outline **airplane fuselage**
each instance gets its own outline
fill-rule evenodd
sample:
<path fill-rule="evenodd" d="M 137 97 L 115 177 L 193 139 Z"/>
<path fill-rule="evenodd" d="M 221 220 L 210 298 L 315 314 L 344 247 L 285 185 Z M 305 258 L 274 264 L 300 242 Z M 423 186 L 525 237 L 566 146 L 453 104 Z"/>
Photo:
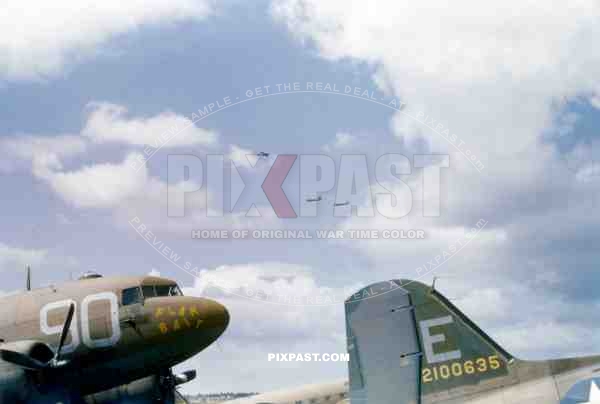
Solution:
<path fill-rule="evenodd" d="M 61 358 L 68 362 L 61 370 L 60 379 L 52 382 L 57 384 L 64 383 L 66 389 L 72 389 L 83 395 L 104 390 L 155 374 L 161 370 L 167 369 L 201 351 L 218 338 L 227 325 L 229 317 L 223 306 L 208 299 L 162 295 L 156 291 L 167 291 L 166 287 L 177 287 L 171 280 L 154 277 L 86 279 L 34 290 L 16 295 L 0 298 L 0 337 L 5 345 L 26 340 L 40 341 L 56 349 L 69 306 L 73 303 L 76 308 Z M 154 296 L 144 297 L 142 290 L 153 290 Z"/>

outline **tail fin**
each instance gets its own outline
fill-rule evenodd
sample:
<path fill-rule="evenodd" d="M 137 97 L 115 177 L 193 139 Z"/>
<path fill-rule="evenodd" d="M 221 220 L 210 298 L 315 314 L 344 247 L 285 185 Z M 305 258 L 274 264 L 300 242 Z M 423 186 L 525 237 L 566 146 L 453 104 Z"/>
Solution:
<path fill-rule="evenodd" d="M 433 397 L 442 395 L 446 398 L 476 393 L 495 388 L 510 382 L 511 376 L 507 365 L 513 361 L 513 357 L 495 342 L 440 293 L 422 283 L 403 280 L 392 280 L 371 285 L 362 289 L 346 300 L 346 327 L 350 360 L 349 366 L 351 403 L 398 403 L 398 397 L 406 397 L 405 403 L 421 403 L 424 396 Z"/>

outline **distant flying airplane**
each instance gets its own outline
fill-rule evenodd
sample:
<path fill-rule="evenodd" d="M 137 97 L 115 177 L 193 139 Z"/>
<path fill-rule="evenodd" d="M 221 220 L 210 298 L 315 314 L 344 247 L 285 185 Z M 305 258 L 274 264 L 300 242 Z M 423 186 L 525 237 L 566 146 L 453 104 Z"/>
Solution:
<path fill-rule="evenodd" d="M 95 273 L 88 273 L 77 280 L 53 286 L 31 290 L 29 269 L 25 292 L 0 298 L 0 404 L 35 404 L 50 403 L 77 404 L 174 403 L 178 385 L 192 380 L 196 375 L 195 370 L 173 375 L 171 368 L 201 351 L 214 342 L 225 330 L 229 321 L 228 311 L 217 302 L 203 298 L 185 297 L 175 282 L 168 279 L 148 276 L 134 277 L 104 277 Z"/>
<path fill-rule="evenodd" d="M 427 404 L 553 404 L 566 403 L 571 387 L 579 381 L 600 376 L 600 355 L 593 356 L 537 361 L 518 360 L 500 346 L 433 287 L 411 280 L 393 280 L 374 284 L 360 290 L 345 301 L 347 345 L 349 355 L 349 381 L 308 386 L 257 395 L 249 398 L 231 401 L 226 404 L 343 404 L 389 404 L 404 403 Z M 599 403 L 600 390 L 593 380 L 589 388 L 587 403 Z"/>
<path fill-rule="evenodd" d="M 323 201 L 325 198 L 321 195 L 316 195 L 318 196 L 313 196 L 306 198 L 305 197 L 305 202 L 310 203 L 315 203 Z M 349 201 L 341 201 L 337 202 L 333 202 L 333 206 L 336 207 L 340 207 L 347 206 L 351 205 Z"/>
<path fill-rule="evenodd" d="M 267 159 L 270 155 L 270 153 L 264 152 L 259 152 L 255 154 L 257 155 L 256 156 L 260 159 L 262 158 Z"/>
<path fill-rule="evenodd" d="M 341 202 L 336 202 L 334 203 L 334 207 L 338 207 L 349 206 L 350 204 L 350 202 L 348 201 L 343 201 Z"/>
<path fill-rule="evenodd" d="M 315 202 L 319 202 L 323 200 L 323 197 L 320 195 L 319 195 L 315 197 L 310 197 L 305 199 L 305 202 L 309 202 L 310 203 Z"/>

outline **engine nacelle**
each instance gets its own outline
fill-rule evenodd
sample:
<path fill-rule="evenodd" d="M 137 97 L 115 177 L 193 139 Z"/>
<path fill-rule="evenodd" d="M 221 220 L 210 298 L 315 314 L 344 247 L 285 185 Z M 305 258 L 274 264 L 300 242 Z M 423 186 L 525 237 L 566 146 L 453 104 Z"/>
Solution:
<path fill-rule="evenodd" d="M 30 377 L 25 370 L 20 367 L 10 363 L 0 360 L 0 403 L 17 403 L 25 401 L 30 394 L 30 390 L 32 387 Z"/>
<path fill-rule="evenodd" d="M 38 361 L 42 363 L 46 363 L 50 361 L 54 358 L 54 353 L 52 349 L 46 344 L 42 342 L 33 340 L 22 340 L 13 342 L 3 343 L 1 346 L 2 349 L 17 352 L 27 356 Z"/>
<path fill-rule="evenodd" d="M 9 403 L 41 403 L 56 399 L 65 403 L 69 403 L 70 401 L 67 394 L 57 385 L 56 389 L 39 390 L 39 374 L 34 371 L 30 371 L 22 367 L 15 364 L 0 360 L 0 404 Z M 46 363 L 54 358 L 54 352 L 44 343 L 37 341 L 31 341 L 27 340 L 1 344 L 0 348 L 20 353 L 36 360 L 42 363 Z"/>
<path fill-rule="evenodd" d="M 153 375 L 122 386 L 87 396 L 83 399 L 86 404 L 154 404 L 158 403 L 175 404 L 175 394 L 174 390 L 175 386 L 170 385 L 170 383 L 165 383 L 165 376 Z"/>

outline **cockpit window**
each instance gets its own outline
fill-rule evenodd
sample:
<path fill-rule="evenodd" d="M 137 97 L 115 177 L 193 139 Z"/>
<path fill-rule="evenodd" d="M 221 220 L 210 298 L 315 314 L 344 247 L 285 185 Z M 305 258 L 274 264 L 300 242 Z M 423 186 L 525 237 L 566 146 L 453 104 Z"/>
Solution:
<path fill-rule="evenodd" d="M 139 303 L 143 303 L 143 299 L 141 291 L 139 287 L 134 287 L 132 288 L 124 289 L 122 292 L 122 305 L 125 306 L 134 304 Z"/>
<path fill-rule="evenodd" d="M 158 296 L 181 296 L 183 295 L 178 286 L 176 285 L 156 285 L 155 288 L 157 297 Z"/>
<path fill-rule="evenodd" d="M 177 285 L 173 285 L 171 288 L 170 294 L 173 296 L 183 296 L 183 294 L 181 290 Z"/>
<path fill-rule="evenodd" d="M 147 298 L 156 297 L 156 294 L 155 289 L 153 285 L 149 285 L 147 286 L 143 286 L 142 289 L 144 298 Z"/>
<path fill-rule="evenodd" d="M 178 286 L 174 284 L 175 285 L 151 285 L 143 286 L 143 294 L 145 298 L 157 297 L 176 296 L 184 296 Z"/>

